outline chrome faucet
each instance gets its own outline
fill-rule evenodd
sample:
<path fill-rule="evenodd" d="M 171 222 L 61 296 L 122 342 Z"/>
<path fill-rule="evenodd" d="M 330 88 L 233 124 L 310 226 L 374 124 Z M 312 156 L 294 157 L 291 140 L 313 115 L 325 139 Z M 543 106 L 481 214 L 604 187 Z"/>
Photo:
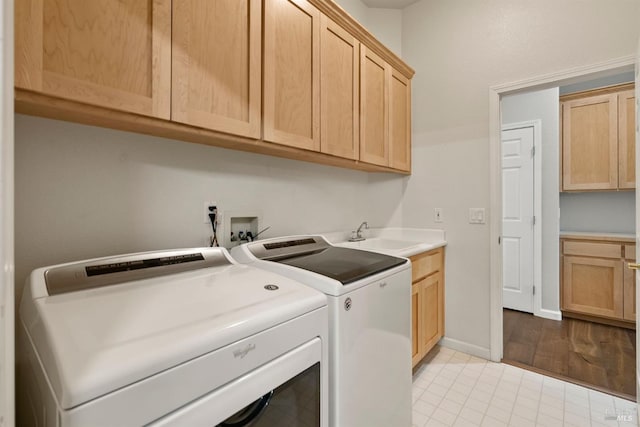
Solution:
<path fill-rule="evenodd" d="M 369 224 L 365 221 L 360 224 L 360 225 L 356 231 L 352 231 L 352 235 L 349 241 L 353 242 L 362 241 L 366 239 L 362 236 L 362 228 L 369 229 Z"/>

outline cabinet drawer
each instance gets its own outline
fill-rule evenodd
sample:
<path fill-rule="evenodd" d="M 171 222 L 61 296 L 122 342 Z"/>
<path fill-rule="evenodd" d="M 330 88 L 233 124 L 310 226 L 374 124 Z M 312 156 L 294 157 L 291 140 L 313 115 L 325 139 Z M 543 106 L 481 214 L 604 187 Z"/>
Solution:
<path fill-rule="evenodd" d="M 412 281 L 414 282 L 419 279 L 441 270 L 443 260 L 442 249 L 432 251 L 410 257 L 412 264 Z"/>
<path fill-rule="evenodd" d="M 625 250 L 624 255 L 626 260 L 633 261 L 637 260 L 636 259 L 636 245 L 632 244 L 627 244 L 624 246 Z"/>
<path fill-rule="evenodd" d="M 591 257 L 618 258 L 622 257 L 622 247 L 620 244 L 608 243 L 580 242 L 576 241 L 565 241 L 563 244 L 563 251 L 564 255 L 586 256 Z"/>

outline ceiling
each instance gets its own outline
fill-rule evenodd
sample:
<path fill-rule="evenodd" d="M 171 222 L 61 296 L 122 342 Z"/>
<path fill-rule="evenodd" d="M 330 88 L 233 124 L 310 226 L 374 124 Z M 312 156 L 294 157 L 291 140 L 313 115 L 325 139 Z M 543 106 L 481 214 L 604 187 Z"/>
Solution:
<path fill-rule="evenodd" d="M 419 0 L 363 0 L 361 1 L 369 7 L 380 8 L 401 9 L 409 5 L 417 2 Z"/>

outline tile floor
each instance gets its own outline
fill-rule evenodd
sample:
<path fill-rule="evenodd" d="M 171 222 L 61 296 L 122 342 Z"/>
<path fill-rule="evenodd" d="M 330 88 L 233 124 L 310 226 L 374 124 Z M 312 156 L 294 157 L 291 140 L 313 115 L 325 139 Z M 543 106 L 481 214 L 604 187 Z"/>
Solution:
<path fill-rule="evenodd" d="M 536 426 L 545 427 L 566 426 L 585 427 L 616 426 L 620 427 L 637 426 L 637 416 L 636 403 L 505 364 L 492 362 L 442 347 L 436 347 L 428 362 L 421 365 L 413 375 L 413 426 L 470 426 L 521 427 Z"/>

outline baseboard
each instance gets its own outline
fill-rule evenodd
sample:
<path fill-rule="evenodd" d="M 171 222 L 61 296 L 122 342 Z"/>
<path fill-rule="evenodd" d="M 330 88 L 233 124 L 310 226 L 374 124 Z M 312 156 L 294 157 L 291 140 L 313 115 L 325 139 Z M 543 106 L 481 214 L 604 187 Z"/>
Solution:
<path fill-rule="evenodd" d="M 544 309 L 540 309 L 539 313 L 534 313 L 536 316 L 552 320 L 556 320 L 558 321 L 562 320 L 562 313 L 559 311 Z"/>
<path fill-rule="evenodd" d="M 444 337 L 438 342 L 442 346 L 454 350 L 466 353 L 483 359 L 490 360 L 490 349 L 478 346 L 465 342 L 446 337 Z"/>

